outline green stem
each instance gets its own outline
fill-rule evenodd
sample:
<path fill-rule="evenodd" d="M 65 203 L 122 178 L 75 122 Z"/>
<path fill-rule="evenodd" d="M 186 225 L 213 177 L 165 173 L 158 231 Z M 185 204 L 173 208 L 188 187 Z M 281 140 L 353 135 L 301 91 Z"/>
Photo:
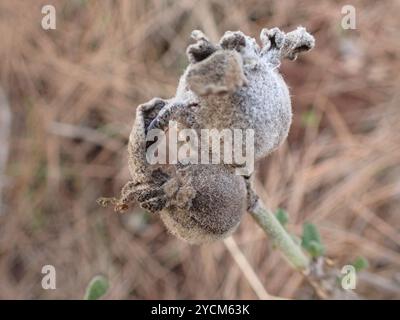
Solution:
<path fill-rule="evenodd" d="M 256 221 L 270 238 L 271 238 L 274 243 L 281 251 L 285 257 L 296 269 L 304 271 L 308 269 L 310 262 L 309 258 L 304 254 L 300 246 L 296 244 L 288 233 L 283 227 L 272 212 L 264 207 L 260 199 L 254 208 L 254 209 L 250 211 L 251 214 Z"/>

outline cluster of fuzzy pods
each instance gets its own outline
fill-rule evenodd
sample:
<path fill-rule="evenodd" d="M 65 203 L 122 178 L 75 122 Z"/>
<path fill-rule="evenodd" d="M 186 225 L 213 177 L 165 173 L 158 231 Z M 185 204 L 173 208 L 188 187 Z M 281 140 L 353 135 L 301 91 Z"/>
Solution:
<path fill-rule="evenodd" d="M 246 129 L 250 128 L 254 130 L 254 160 L 258 161 L 276 149 L 287 137 L 292 117 L 291 103 L 288 89 L 279 71 L 280 62 L 284 58 L 294 60 L 300 52 L 310 50 L 314 45 L 314 38 L 302 27 L 286 34 L 278 29 L 263 29 L 260 36 L 261 48 L 254 39 L 240 32 L 226 32 L 217 44 L 211 43 L 201 31 L 192 31 L 192 37 L 196 42 L 188 47 L 187 52 L 190 63 L 181 77 L 175 97 L 168 99 L 155 98 L 137 108 L 135 121 L 130 136 L 128 148 L 129 154 L 129 168 L 132 179 L 123 187 L 120 198 L 113 200 L 117 211 L 126 210 L 131 202 L 137 202 L 145 209 L 159 214 L 169 231 L 178 237 L 192 243 L 201 243 L 223 238 L 232 233 L 240 222 L 242 216 L 255 202 L 257 198 L 250 186 L 249 177 L 235 174 L 235 165 L 219 164 L 149 164 L 146 158 L 146 151 L 149 146 L 146 142 L 146 133 L 153 129 L 166 130 L 169 122 L 173 120 L 179 123 L 180 128 L 205 129 Z"/>

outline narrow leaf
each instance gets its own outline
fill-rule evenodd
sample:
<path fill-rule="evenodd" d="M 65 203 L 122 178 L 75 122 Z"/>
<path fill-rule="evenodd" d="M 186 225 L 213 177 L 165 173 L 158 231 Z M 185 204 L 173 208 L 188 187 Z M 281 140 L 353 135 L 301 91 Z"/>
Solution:
<path fill-rule="evenodd" d="M 287 223 L 289 219 L 287 212 L 283 209 L 282 208 L 278 208 L 276 211 L 275 215 L 278 220 L 282 226 L 285 226 Z"/>
<path fill-rule="evenodd" d="M 305 223 L 303 226 L 303 230 L 302 241 L 301 243 L 302 247 L 306 249 L 312 257 L 317 257 L 323 255 L 325 250 L 323 245 L 321 241 L 320 235 L 315 225 L 311 223 Z"/>
<path fill-rule="evenodd" d="M 369 264 L 367 259 L 363 257 L 358 257 L 353 263 L 352 265 L 354 266 L 357 272 L 358 272 L 369 267 Z"/>
<path fill-rule="evenodd" d="M 85 295 L 84 300 L 96 300 L 102 297 L 107 291 L 109 287 L 108 280 L 103 276 L 97 275 L 99 276 L 96 276 L 92 279 L 87 287 Z"/>

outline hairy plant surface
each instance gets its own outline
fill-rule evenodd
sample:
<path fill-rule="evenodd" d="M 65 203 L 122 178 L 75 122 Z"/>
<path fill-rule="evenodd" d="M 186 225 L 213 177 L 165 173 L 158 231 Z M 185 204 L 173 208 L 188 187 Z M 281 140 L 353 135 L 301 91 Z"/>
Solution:
<path fill-rule="evenodd" d="M 258 163 L 257 192 L 271 210 L 283 207 L 289 214 L 288 230 L 301 235 L 301 226 L 307 221 L 318 225 L 327 254 L 340 266 L 352 263 L 356 253 L 368 259 L 370 267 L 358 274 L 356 292 L 367 298 L 400 298 L 399 282 L 400 168 L 400 90 L 399 1 L 350 1 L 356 7 L 357 29 L 341 29 L 342 8 L 349 1 L 271 0 L 223 1 L 106 0 L 102 1 L 54 0 L 23 1 L 1 0 L 0 5 L 0 83 L 12 112 L 11 134 L 0 136 L 1 148 L 9 146 L 9 157 L 2 178 L 2 199 L 0 219 L 0 298 L 68 298 L 81 298 L 94 274 L 105 274 L 111 285 L 105 297 L 111 299 L 219 299 L 249 299 L 257 297 L 221 240 L 202 246 L 191 246 L 167 234 L 160 218 L 136 206 L 121 216 L 100 208 L 95 202 L 99 196 L 117 194 L 130 176 L 127 164 L 126 146 L 137 106 L 155 96 L 166 98 L 175 96 L 177 80 L 187 66 L 186 48 L 191 30 L 200 29 L 216 44 L 227 30 L 240 30 L 249 35 L 257 35 L 262 28 L 276 26 L 287 32 L 302 24 L 316 38 L 316 49 L 299 56 L 295 63 L 282 62 L 280 71 L 289 87 L 294 114 L 288 139 L 277 151 Z M 288 267 L 249 215 L 244 215 L 233 237 L 268 293 L 280 297 L 308 299 L 316 297 L 303 277 Z M 53 4 L 57 12 L 57 29 L 45 31 L 41 27 L 41 5 Z M 53 264 L 57 271 L 57 290 L 43 290 L 40 283 L 42 266 Z"/>

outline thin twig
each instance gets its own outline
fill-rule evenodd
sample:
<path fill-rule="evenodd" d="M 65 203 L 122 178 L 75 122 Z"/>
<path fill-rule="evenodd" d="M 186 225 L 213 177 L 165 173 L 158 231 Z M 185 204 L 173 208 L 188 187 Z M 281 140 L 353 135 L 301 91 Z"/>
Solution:
<path fill-rule="evenodd" d="M 301 271 L 305 271 L 309 268 L 310 262 L 309 258 L 305 255 L 298 244 L 296 244 L 288 233 L 282 226 L 271 211 L 265 208 L 265 207 L 260 200 L 258 202 L 250 212 L 253 217 L 260 226 L 272 240 L 277 247 L 282 252 L 284 256 L 294 268 Z"/>
<path fill-rule="evenodd" d="M 12 117 L 9 104 L 6 96 L 2 88 L 0 86 L 0 147 L 1 145 L 0 152 L 0 215 L 2 215 L 4 206 L 2 200 L 3 193 L 3 189 L 5 185 L 4 181 L 6 181 L 5 174 L 9 153 L 11 134 L 11 125 Z"/>
<path fill-rule="evenodd" d="M 224 240 L 224 243 L 230 253 L 241 270 L 259 299 L 266 300 L 272 298 L 267 291 L 256 274 L 254 270 L 244 255 L 241 251 L 233 238 L 229 237 Z"/>
<path fill-rule="evenodd" d="M 275 216 L 270 210 L 266 209 L 262 202 L 259 200 L 250 212 L 253 217 L 265 232 L 271 239 L 275 245 L 282 253 L 286 259 L 295 269 L 301 273 L 312 287 L 319 298 L 324 299 L 334 298 L 347 299 L 359 299 L 358 295 L 352 292 L 344 291 L 337 286 L 337 277 L 340 273 L 335 267 L 329 263 L 329 259 L 322 257 L 312 260 L 306 256 L 299 245 L 295 243 L 287 231 L 282 226 Z"/>
<path fill-rule="evenodd" d="M 66 123 L 56 122 L 52 122 L 49 127 L 49 132 L 56 135 L 68 138 L 76 139 L 77 138 L 85 140 L 85 141 L 100 145 L 112 151 L 119 151 L 124 145 L 115 139 L 111 139 L 110 137 L 103 133 L 97 130 L 87 127 L 74 125 Z"/>

